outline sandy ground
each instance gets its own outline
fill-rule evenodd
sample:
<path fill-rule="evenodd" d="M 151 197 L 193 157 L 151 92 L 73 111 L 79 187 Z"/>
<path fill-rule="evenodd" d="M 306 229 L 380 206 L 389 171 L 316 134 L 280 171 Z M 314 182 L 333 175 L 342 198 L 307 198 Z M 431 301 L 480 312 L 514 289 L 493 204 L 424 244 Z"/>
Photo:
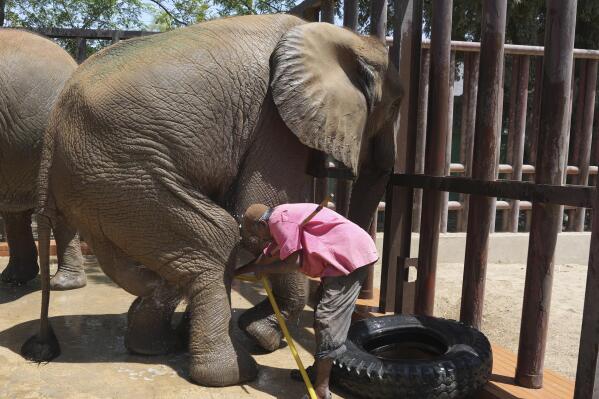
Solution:
<path fill-rule="evenodd" d="M 253 397 L 300 398 L 304 392 L 303 384 L 290 380 L 287 373 L 295 366 L 287 347 L 271 354 L 262 354 L 254 350 L 256 360 L 261 366 L 259 378 L 250 384 L 219 389 L 200 387 L 189 382 L 187 374 L 187 357 L 183 354 L 153 357 L 129 355 L 123 345 L 126 322 L 125 314 L 133 297 L 116 287 L 100 271 L 93 257 L 88 257 L 86 263 L 89 283 L 86 288 L 74 291 L 53 293 L 51 303 L 52 322 L 62 345 L 62 355 L 50 363 L 39 365 L 24 361 L 19 354 L 20 345 L 36 330 L 39 311 L 39 279 L 24 287 L 0 286 L 0 398 L 192 398 L 230 398 Z M 556 266 L 549 331 L 546 366 L 571 377 L 575 375 L 586 271 L 586 267 L 574 265 Z M 523 265 L 495 264 L 489 266 L 483 330 L 493 342 L 513 351 L 517 350 L 525 269 Z M 459 313 L 462 273 L 462 266 L 457 264 L 439 264 L 435 311 L 438 316 L 457 318 Z M 310 364 L 313 341 L 313 333 L 311 329 L 311 310 L 306 308 L 298 326 L 291 326 L 304 364 Z M 246 283 L 237 283 L 232 297 L 234 318 L 243 310 L 264 297 L 260 287 Z M 249 349 L 254 346 L 237 330 L 235 334 Z M 0 268 L 4 268 L 7 258 L 0 258 Z"/>
<path fill-rule="evenodd" d="M 586 280 L 586 266 L 578 265 L 560 265 L 555 267 L 548 333 L 545 367 L 574 379 L 576 371 Z M 516 353 L 518 348 L 525 275 L 525 266 L 517 264 L 492 264 L 488 266 L 482 330 L 492 342 Z M 435 315 L 455 319 L 459 318 L 463 264 L 441 264 L 438 268 L 437 290 L 435 300 Z"/>

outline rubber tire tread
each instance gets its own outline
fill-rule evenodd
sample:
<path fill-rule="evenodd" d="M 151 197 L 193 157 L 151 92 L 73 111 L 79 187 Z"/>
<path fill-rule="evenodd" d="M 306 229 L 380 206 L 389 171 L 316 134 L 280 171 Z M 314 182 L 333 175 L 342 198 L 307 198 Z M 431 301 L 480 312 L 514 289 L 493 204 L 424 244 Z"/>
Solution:
<path fill-rule="evenodd" d="M 452 399 L 473 397 L 488 382 L 492 369 L 492 353 L 489 341 L 481 332 L 458 321 L 423 316 L 393 315 L 366 319 L 354 323 L 350 329 L 346 343 L 347 350 L 335 360 L 331 376 L 333 384 L 359 397 L 373 399 L 397 398 L 408 399 Z M 446 344 L 448 349 L 444 354 L 432 360 L 409 360 L 399 361 L 379 358 L 365 350 L 363 345 L 374 338 L 399 330 L 421 332 L 440 340 Z"/>

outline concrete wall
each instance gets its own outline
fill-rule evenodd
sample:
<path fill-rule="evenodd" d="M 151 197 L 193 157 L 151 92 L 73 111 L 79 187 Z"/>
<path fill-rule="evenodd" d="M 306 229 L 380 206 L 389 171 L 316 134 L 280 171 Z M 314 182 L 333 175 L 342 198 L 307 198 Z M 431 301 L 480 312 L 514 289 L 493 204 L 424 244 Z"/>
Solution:
<path fill-rule="evenodd" d="M 528 233 L 495 233 L 490 235 L 489 263 L 517 263 L 526 264 L 529 238 Z M 558 235 L 555 264 L 576 264 L 587 265 L 589 256 L 590 232 L 565 232 Z M 462 263 L 464 260 L 466 233 L 448 233 L 440 235 L 438 261 L 444 263 Z M 412 234 L 412 256 L 416 257 L 418 249 L 419 234 Z M 381 251 L 383 240 L 383 233 L 377 233 L 377 246 Z"/>

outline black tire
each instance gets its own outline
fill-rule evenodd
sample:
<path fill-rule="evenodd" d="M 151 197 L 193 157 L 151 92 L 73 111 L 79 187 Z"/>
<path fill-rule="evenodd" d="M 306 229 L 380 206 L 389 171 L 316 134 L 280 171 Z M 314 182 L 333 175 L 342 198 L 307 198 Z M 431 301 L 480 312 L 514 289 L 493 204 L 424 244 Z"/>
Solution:
<path fill-rule="evenodd" d="M 468 398 L 480 390 L 488 381 L 492 368 L 492 354 L 489 341 L 480 331 L 456 321 L 430 317 L 397 315 L 367 319 L 354 323 L 350 329 L 346 343 L 347 349 L 334 363 L 332 378 L 334 385 L 360 397 L 376 399 L 391 398 L 414 399 L 459 398 Z M 400 361 L 390 358 L 390 352 L 385 359 L 384 349 L 400 349 L 392 344 L 400 342 L 407 350 L 416 349 L 419 353 L 408 360 L 403 354 Z"/>

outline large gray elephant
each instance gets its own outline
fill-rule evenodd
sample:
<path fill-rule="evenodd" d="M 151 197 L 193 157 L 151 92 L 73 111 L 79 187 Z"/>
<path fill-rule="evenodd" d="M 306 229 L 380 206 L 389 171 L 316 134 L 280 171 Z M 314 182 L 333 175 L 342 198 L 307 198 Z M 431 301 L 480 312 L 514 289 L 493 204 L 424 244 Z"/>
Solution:
<path fill-rule="evenodd" d="M 48 197 L 41 202 L 57 205 L 55 210 L 79 228 L 91 245 L 105 273 L 128 292 L 138 296 L 130 309 L 125 342 L 130 351 L 147 354 L 161 353 L 172 348 L 177 340 L 170 326 L 171 315 L 183 296 L 188 299 L 191 322 L 189 349 L 191 379 L 200 384 L 218 386 L 238 383 L 255 377 L 256 365 L 250 355 L 231 338 L 230 284 L 240 243 L 237 217 L 252 203 L 275 204 L 310 200 L 312 179 L 305 173 L 311 148 L 322 151 L 341 161 L 357 174 L 349 217 L 366 228 L 381 197 L 394 159 L 393 129 L 401 97 L 396 69 L 389 67 L 386 47 L 378 41 L 326 23 L 308 23 L 290 15 L 263 15 L 220 19 L 158 35 L 118 43 L 89 58 L 76 72 L 59 97 L 47 135 L 41 178 L 48 186 Z M 278 347 L 280 338 L 270 307 L 263 303 L 246 312 L 239 321 L 243 329 L 269 350 Z M 275 277 L 272 283 L 285 316 L 292 317 L 305 307 L 306 281 L 300 274 Z"/>
<path fill-rule="evenodd" d="M 5 224 L 10 253 L 10 260 L 0 279 L 7 283 L 24 284 L 38 275 L 37 252 L 31 229 L 31 215 L 35 205 L 38 171 L 41 157 L 43 133 L 47 125 L 50 111 L 64 84 L 78 66 L 69 54 L 53 42 L 35 34 L 13 29 L 0 29 L 0 212 Z M 83 260 L 76 232 L 60 217 L 54 221 L 59 267 L 57 274 L 51 280 L 52 289 L 60 290 L 85 287 L 86 279 L 83 269 Z"/>

